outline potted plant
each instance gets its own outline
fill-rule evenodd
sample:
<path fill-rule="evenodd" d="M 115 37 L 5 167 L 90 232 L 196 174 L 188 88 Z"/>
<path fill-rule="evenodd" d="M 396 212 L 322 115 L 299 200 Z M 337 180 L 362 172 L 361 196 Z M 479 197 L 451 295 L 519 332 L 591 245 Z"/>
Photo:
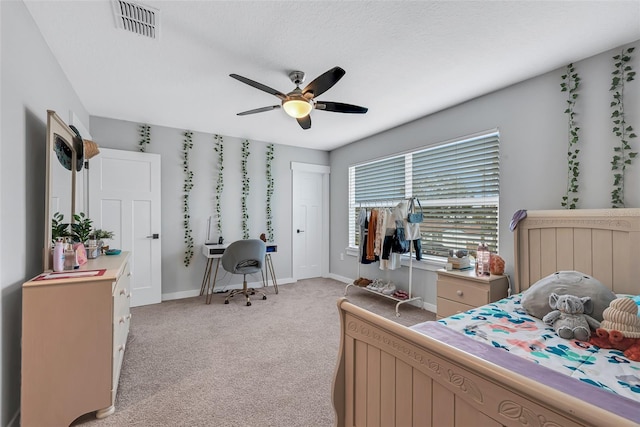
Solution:
<path fill-rule="evenodd" d="M 109 245 L 104 245 L 104 241 L 101 239 L 111 239 L 114 237 L 114 233 L 110 231 L 100 229 L 96 229 L 91 232 L 87 245 L 88 258 L 96 258 L 104 251 L 109 249 Z"/>
<path fill-rule="evenodd" d="M 70 236 L 69 231 L 69 224 L 64 222 L 64 216 L 61 212 L 56 212 L 52 218 L 52 226 L 51 228 L 52 248 L 57 240 Z"/>
<path fill-rule="evenodd" d="M 92 220 L 88 217 L 82 212 L 73 215 L 74 221 L 71 225 L 71 235 L 72 239 L 76 242 L 85 244 L 88 241 L 91 234 L 92 226 Z"/>
<path fill-rule="evenodd" d="M 100 229 L 95 229 L 92 233 L 93 238 L 99 241 L 103 239 L 112 239 L 114 236 L 114 232 L 104 230 Z"/>

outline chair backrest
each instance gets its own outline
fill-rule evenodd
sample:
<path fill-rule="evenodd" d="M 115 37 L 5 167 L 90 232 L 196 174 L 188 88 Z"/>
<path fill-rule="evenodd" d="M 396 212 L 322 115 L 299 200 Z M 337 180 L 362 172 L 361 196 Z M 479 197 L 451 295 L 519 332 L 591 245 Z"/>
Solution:
<path fill-rule="evenodd" d="M 230 244 L 225 250 L 221 260 L 223 268 L 227 271 L 236 274 L 248 274 L 258 272 L 262 269 L 266 253 L 266 244 L 262 240 L 256 239 L 249 239 L 236 241 Z"/>

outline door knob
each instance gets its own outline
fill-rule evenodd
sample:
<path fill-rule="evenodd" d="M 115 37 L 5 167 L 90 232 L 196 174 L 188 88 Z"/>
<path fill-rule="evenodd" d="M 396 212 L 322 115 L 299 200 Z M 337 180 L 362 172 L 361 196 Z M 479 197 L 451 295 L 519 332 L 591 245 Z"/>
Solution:
<path fill-rule="evenodd" d="M 159 239 L 159 234 L 157 233 L 155 233 L 149 236 L 145 236 L 148 238 L 155 239 Z"/>
<path fill-rule="evenodd" d="M 302 233 L 305 231 L 303 230 L 297 229 L 297 233 L 300 234 L 298 233 Z"/>

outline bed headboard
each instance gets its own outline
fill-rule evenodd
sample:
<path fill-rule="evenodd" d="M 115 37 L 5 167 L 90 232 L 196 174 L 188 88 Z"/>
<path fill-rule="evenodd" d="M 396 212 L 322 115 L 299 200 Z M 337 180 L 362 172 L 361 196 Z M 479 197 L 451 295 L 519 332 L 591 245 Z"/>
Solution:
<path fill-rule="evenodd" d="M 640 294 L 640 208 L 624 208 L 622 209 L 592 209 L 528 211 L 527 217 L 519 222 L 514 233 L 516 291 L 521 292 L 540 279 L 554 272 L 564 270 L 575 270 L 591 275 L 609 287 L 616 293 Z"/>

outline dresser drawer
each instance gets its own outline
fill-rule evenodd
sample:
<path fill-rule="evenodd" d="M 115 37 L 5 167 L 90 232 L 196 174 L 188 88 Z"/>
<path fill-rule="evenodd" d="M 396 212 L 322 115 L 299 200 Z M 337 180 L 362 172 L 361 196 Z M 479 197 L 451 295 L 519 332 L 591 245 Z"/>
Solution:
<path fill-rule="evenodd" d="M 490 289 L 488 285 L 466 283 L 462 281 L 452 282 L 444 280 L 438 280 L 437 285 L 437 295 L 439 297 L 470 306 L 475 307 L 489 303 L 489 291 Z"/>
<path fill-rule="evenodd" d="M 437 314 L 438 318 L 447 317 L 455 314 L 464 312 L 472 309 L 476 307 L 439 297 L 437 299 Z"/>

